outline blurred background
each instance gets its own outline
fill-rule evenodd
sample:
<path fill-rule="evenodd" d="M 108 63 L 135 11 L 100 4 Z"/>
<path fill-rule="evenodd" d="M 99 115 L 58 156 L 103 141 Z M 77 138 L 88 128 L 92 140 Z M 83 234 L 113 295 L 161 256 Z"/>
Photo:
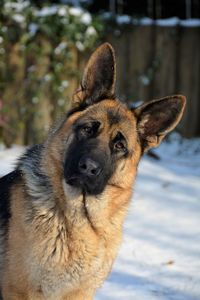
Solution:
<path fill-rule="evenodd" d="M 134 106 L 145 101 L 177 93 L 187 95 L 187 105 L 184 117 L 177 129 L 156 149 L 141 161 L 134 191 L 134 199 L 131 203 L 124 227 L 124 237 L 120 252 L 110 276 L 96 295 L 95 300 L 200 300 L 200 141 L 200 0 L 73 0 L 44 1 L 38 0 L 0 0 L 0 177 L 14 170 L 17 158 L 26 150 L 24 146 L 43 141 L 52 123 L 69 108 L 71 96 L 78 85 L 85 65 L 92 51 L 103 42 L 109 42 L 115 47 L 117 62 L 117 96 L 129 105 Z"/>
<path fill-rule="evenodd" d="M 116 51 L 117 61 L 117 95 L 131 106 L 138 102 L 177 93 L 186 95 L 188 102 L 186 113 L 183 120 L 177 130 L 186 138 L 200 136 L 200 0 L 142 0 L 138 1 L 124 0 L 70 0 L 50 1 L 28 0 L 1 0 L 0 15 L 0 141 L 9 147 L 13 144 L 20 144 L 25 145 L 40 142 L 44 139 L 51 124 L 58 116 L 66 111 L 69 106 L 71 95 L 78 85 L 84 66 L 91 52 L 101 43 L 107 41 L 113 45 Z"/>

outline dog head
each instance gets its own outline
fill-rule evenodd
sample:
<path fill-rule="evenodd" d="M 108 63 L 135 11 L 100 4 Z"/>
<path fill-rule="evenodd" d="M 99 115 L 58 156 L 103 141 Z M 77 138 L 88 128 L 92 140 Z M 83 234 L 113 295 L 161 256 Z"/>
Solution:
<path fill-rule="evenodd" d="M 115 97 L 115 86 L 116 68 L 114 51 L 110 44 L 106 43 L 99 47 L 91 57 L 85 69 L 82 81 L 80 87 L 75 93 L 72 100 L 72 106 L 67 116 L 51 139 L 58 150 L 52 150 L 52 159 L 58 159 L 56 156 L 60 156 L 59 160 L 63 162 L 62 168 L 59 173 L 64 177 L 66 184 L 88 195 L 99 195 L 105 190 L 107 185 L 115 185 L 119 187 L 131 187 L 138 163 L 142 153 L 146 151 L 150 148 L 158 146 L 167 133 L 174 129 L 180 120 L 184 110 L 185 104 L 185 97 L 181 95 L 171 96 L 148 102 L 136 109 L 130 110 Z"/>

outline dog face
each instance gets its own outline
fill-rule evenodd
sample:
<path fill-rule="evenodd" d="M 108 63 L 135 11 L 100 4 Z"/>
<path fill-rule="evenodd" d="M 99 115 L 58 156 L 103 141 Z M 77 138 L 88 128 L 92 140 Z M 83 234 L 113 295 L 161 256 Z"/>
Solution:
<path fill-rule="evenodd" d="M 116 100 L 106 100 L 92 106 L 82 113 L 73 124 L 72 131 L 73 138 L 66 152 L 64 168 L 64 176 L 67 183 L 82 190 L 86 194 L 96 195 L 102 192 L 112 176 L 117 171 L 117 166 L 124 163 L 128 157 L 132 156 L 136 135 L 136 128 L 135 121 L 132 114 Z M 131 130 L 133 132 L 131 136 L 130 135 Z"/>
<path fill-rule="evenodd" d="M 185 104 L 185 98 L 180 95 L 172 96 L 148 102 L 134 110 L 130 110 L 115 97 L 115 58 L 113 48 L 108 44 L 104 44 L 96 50 L 90 59 L 86 67 L 80 87 L 73 97 L 72 103 L 72 107 L 65 120 L 56 132 L 56 137 L 53 143 L 59 151 L 60 158 L 56 159 L 64 162 L 60 173 L 66 184 L 79 191 L 84 194 L 91 195 L 99 195 L 110 185 L 131 187 L 139 159 L 142 153 L 152 147 L 156 147 L 167 133 L 171 131 L 177 124 L 181 118 Z M 51 153 L 56 152 L 51 150 Z"/>

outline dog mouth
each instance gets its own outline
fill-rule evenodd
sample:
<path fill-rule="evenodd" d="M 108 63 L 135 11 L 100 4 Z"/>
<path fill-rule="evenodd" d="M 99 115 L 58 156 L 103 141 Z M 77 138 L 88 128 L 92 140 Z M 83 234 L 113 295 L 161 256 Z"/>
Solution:
<path fill-rule="evenodd" d="M 70 177 L 65 179 L 67 184 L 75 188 L 77 188 L 81 190 L 84 195 L 91 195 L 95 196 L 102 193 L 104 189 L 105 186 L 97 180 L 95 181 L 89 180 L 89 178 L 83 178 L 80 176 L 72 176 Z"/>
<path fill-rule="evenodd" d="M 72 186 L 79 186 L 80 185 L 81 187 L 82 183 L 82 180 L 77 176 L 78 177 L 73 176 L 75 177 L 71 177 L 66 179 L 66 183 Z"/>

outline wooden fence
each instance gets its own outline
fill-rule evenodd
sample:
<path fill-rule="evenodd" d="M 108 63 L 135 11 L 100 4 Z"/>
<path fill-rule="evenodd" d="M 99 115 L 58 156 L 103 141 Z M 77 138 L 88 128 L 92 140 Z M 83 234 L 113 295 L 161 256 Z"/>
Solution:
<path fill-rule="evenodd" d="M 151 26 L 138 26 L 128 30 L 116 38 L 112 35 L 107 39 L 112 43 L 115 48 L 117 53 L 118 73 L 118 87 L 119 95 L 127 101 L 147 100 L 177 93 L 184 94 L 187 98 L 187 106 L 185 115 L 179 127 L 180 132 L 187 137 L 191 137 L 200 135 L 200 27 L 183 27 L 179 26 L 173 27 Z"/>
<path fill-rule="evenodd" d="M 186 95 L 187 99 L 187 109 L 184 118 L 179 127 L 179 130 L 184 136 L 189 137 L 200 135 L 200 27 L 185 27 L 179 26 L 171 27 L 167 27 L 151 25 L 152 26 L 133 26 L 124 28 L 108 34 L 105 40 L 111 43 L 115 48 L 117 59 L 117 93 L 121 99 L 131 104 L 140 100 L 144 101 L 169 95 L 179 93 Z M 52 120 L 52 115 L 55 116 L 55 112 L 56 98 L 52 103 L 52 98 L 48 90 L 41 91 L 44 101 L 38 104 L 29 104 L 29 90 L 23 90 L 26 83 L 24 76 L 26 76 L 25 68 L 27 68 L 25 58 L 19 56 L 16 45 L 10 48 L 8 58 L 8 63 L 12 77 L 12 81 L 8 81 L 5 88 L 0 96 L 8 107 L 9 122 L 15 124 L 16 119 L 20 119 L 20 125 L 14 133 L 9 127 L 3 126 L 3 135 L 4 141 L 9 145 L 13 143 L 34 143 L 42 140 L 46 134 L 44 128 L 48 128 Z M 21 110 L 26 109 L 26 104 L 30 105 L 37 105 L 40 114 L 36 116 L 31 112 L 25 119 L 21 118 Z M 75 59 L 75 66 L 82 71 L 86 60 L 84 56 Z M 72 80 L 68 89 L 68 100 L 77 83 L 76 79 Z M 48 65 L 48 60 L 44 63 Z"/>

